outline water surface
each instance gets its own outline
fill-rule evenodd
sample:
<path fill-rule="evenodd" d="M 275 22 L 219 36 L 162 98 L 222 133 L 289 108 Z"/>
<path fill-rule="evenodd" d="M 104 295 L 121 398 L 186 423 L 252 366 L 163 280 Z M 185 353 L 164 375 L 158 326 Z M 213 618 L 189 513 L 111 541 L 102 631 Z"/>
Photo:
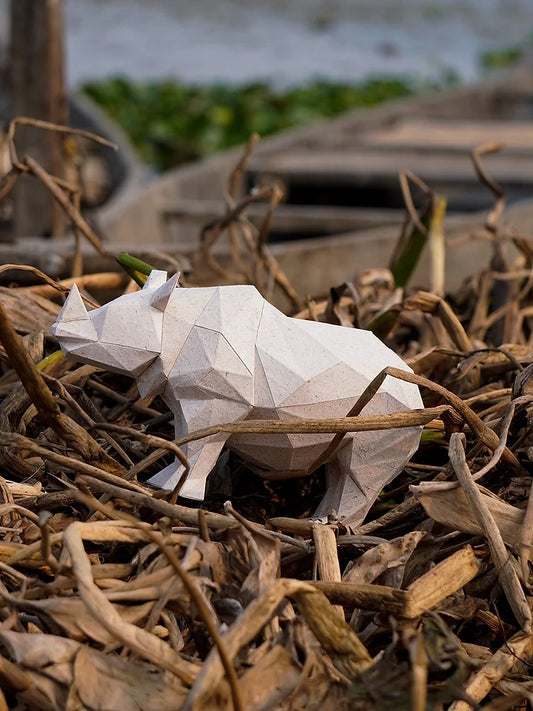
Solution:
<path fill-rule="evenodd" d="M 424 77 L 438 77 L 442 71 L 452 69 L 466 82 L 480 76 L 479 55 L 486 50 L 524 42 L 533 31 L 533 3 L 529 0 L 440 0 L 436 2 L 416 0 L 202 0 L 191 2 L 164 0 L 66 0 L 66 38 L 68 79 L 71 86 L 92 79 L 118 74 L 141 80 L 169 77 L 191 82 L 244 82 L 259 79 L 286 85 L 321 77 L 332 80 L 355 81 L 376 74 L 397 74 L 414 73 Z"/>

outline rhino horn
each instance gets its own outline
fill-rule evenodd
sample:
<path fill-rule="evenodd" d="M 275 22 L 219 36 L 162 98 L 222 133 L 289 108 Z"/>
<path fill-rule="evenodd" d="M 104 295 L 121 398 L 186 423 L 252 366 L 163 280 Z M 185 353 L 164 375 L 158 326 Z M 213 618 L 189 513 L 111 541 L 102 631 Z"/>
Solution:
<path fill-rule="evenodd" d="M 178 272 L 155 291 L 152 297 L 151 304 L 157 310 L 164 311 L 174 290 L 178 284 L 180 273 Z"/>
<path fill-rule="evenodd" d="M 89 319 L 89 315 L 81 297 L 79 290 L 76 284 L 73 284 L 66 301 L 58 317 L 58 321 L 74 321 L 87 320 Z"/>
<path fill-rule="evenodd" d="M 68 297 L 56 321 L 52 326 L 52 334 L 59 338 L 63 337 L 68 338 L 77 337 L 77 336 L 92 340 L 96 339 L 96 332 L 82 299 L 77 286 L 74 284 L 71 289 Z"/>

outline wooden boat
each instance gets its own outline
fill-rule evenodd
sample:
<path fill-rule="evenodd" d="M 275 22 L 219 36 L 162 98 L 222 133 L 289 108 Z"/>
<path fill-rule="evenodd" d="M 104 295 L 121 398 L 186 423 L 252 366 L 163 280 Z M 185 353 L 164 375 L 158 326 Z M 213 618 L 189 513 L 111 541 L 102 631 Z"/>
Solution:
<path fill-rule="evenodd" d="M 479 180 L 472 166 L 471 151 L 481 143 L 501 141 L 506 148 L 482 159 L 488 173 L 502 186 L 510 207 L 506 214 L 519 230 L 529 232 L 533 210 L 533 69 L 526 66 L 485 84 L 394 102 L 373 109 L 353 111 L 339 118 L 310 127 L 294 129 L 260 142 L 243 172 L 238 192 L 242 197 L 259 184 L 277 182 L 283 187 L 286 198 L 276 211 L 271 227 L 271 250 L 299 294 L 324 292 L 331 286 L 351 279 L 366 268 L 386 266 L 399 234 L 404 212 L 397 172 L 410 170 L 448 198 L 446 236 L 452 240 L 480 227 L 495 198 Z M 181 257 L 190 257 L 198 250 L 202 226 L 225 213 L 224 194 L 230 174 L 242 153 L 240 148 L 171 171 L 136 190 L 126 192 L 99 211 L 96 222 L 110 252 L 125 250 L 140 256 L 162 251 Z M 492 252 L 486 242 L 464 241 L 461 246 L 447 251 L 446 287 L 455 289 L 463 279 L 488 262 Z M 428 265 L 422 260 L 413 282 L 428 287 Z M 251 220 L 260 220 L 266 206 L 254 204 L 247 210 Z M 227 244 L 217 244 L 217 257 L 223 264 L 229 260 L 230 250 Z"/>
<path fill-rule="evenodd" d="M 119 147 L 116 152 L 95 143 L 91 147 L 93 156 L 100 160 L 105 169 L 107 184 L 107 189 L 103 197 L 103 201 L 108 209 L 112 209 L 115 203 L 138 193 L 149 178 L 150 173 L 148 168 L 142 164 L 125 133 L 90 99 L 82 93 L 78 93 L 70 95 L 70 118 L 72 126 L 90 131 L 107 139 Z"/>
<path fill-rule="evenodd" d="M 482 143 L 501 142 L 505 148 L 482 159 L 487 171 L 502 187 L 509 205 L 525 203 L 513 210 L 518 227 L 528 228 L 533 211 L 533 70 L 526 66 L 491 82 L 432 95 L 394 102 L 374 109 L 354 111 L 335 120 L 286 132 L 259 143 L 242 176 L 239 194 L 243 195 L 258 185 L 275 182 L 282 185 L 286 201 L 275 211 L 270 238 L 271 249 L 297 290 L 320 292 L 336 283 L 348 280 L 363 269 L 387 264 L 405 212 L 397 173 L 403 169 L 411 171 L 448 199 L 447 235 L 453 237 L 480 226 L 495 197 L 477 177 L 471 159 L 472 149 Z M 99 220 L 110 247 L 138 252 L 163 249 L 175 254 L 191 255 L 198 247 L 202 226 L 225 213 L 223 197 L 228 178 L 241 152 L 232 150 L 201 162 L 177 168 L 146 186 L 141 193 L 104 209 Z M 490 257 L 490 247 L 471 242 L 447 254 L 447 286 L 452 288 Z M 259 220 L 265 209 L 263 205 L 253 204 L 247 212 L 251 220 Z M 414 281 L 427 286 L 427 265 L 422 265 Z M 219 253 L 223 260 L 229 247 L 220 246 Z"/>
<path fill-rule="evenodd" d="M 114 201 L 131 194 L 136 194 L 142 185 L 149 179 L 149 169 L 141 163 L 124 132 L 106 116 L 95 103 L 81 93 L 69 95 L 69 106 L 70 124 L 73 128 L 86 130 L 106 139 L 118 147 L 116 151 L 99 143 L 82 138 L 77 148 L 76 160 L 65 160 L 63 177 L 68 181 L 77 180 L 78 168 L 81 172 L 81 200 L 84 211 L 88 216 L 103 205 L 112 206 Z M 0 242 L 10 242 L 14 237 L 13 214 L 9 202 L 12 198 L 12 193 L 3 204 L 0 213 Z M 31 220 L 24 220 L 23 233 L 28 229 L 35 230 L 36 234 L 48 232 L 51 226 L 46 219 L 50 216 L 46 210 L 46 215 L 40 215 Z M 6 97 L 0 108 L 0 118 L 6 126 L 11 119 L 10 102 Z M 7 171 L 10 167 L 9 157 L 4 152 L 5 159 L 2 170 Z M 0 96 L 5 97 L 7 93 L 4 88 L 0 88 Z M 51 200 L 44 189 L 45 200 Z M 38 203 L 31 204 L 33 209 Z"/>

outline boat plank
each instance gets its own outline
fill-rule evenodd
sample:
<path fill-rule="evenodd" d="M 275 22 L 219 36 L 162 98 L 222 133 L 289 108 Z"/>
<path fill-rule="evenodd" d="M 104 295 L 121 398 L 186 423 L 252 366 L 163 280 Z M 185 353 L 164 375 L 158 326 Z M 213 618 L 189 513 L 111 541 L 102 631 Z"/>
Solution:
<path fill-rule="evenodd" d="M 325 206 L 280 204 L 272 217 L 271 228 L 273 232 L 328 234 L 368 228 L 386 224 L 400 225 L 404 218 L 404 210 Z M 170 230 L 175 225 L 180 226 L 186 221 L 202 226 L 222 217 L 227 210 L 224 201 L 190 199 L 174 200 L 169 207 L 163 208 L 162 217 Z M 267 203 L 253 203 L 246 209 L 246 215 L 256 225 L 264 218 L 268 208 Z"/>
<path fill-rule="evenodd" d="M 395 178 L 400 170 L 408 169 L 429 181 L 434 180 L 440 183 L 464 183 L 477 182 L 469 151 L 462 154 L 452 154 L 448 151 L 434 151 L 430 154 L 398 150 L 378 151 L 366 148 L 342 151 L 294 151 L 279 155 L 266 157 L 250 162 L 249 173 L 256 175 L 278 176 L 287 179 L 302 179 L 340 182 L 357 184 L 363 182 L 368 183 Z M 531 155 L 515 155 L 493 154 L 485 157 L 484 161 L 491 175 L 510 184 L 527 184 L 532 180 Z"/>
<path fill-rule="evenodd" d="M 444 149 L 456 151 L 469 150 L 483 143 L 494 142 L 502 142 L 507 150 L 533 152 L 533 124 L 529 121 L 512 121 L 490 120 L 481 121 L 461 120 L 417 119 L 402 120 L 389 128 L 368 132 L 357 139 L 366 147 L 400 150 L 434 150 Z"/>

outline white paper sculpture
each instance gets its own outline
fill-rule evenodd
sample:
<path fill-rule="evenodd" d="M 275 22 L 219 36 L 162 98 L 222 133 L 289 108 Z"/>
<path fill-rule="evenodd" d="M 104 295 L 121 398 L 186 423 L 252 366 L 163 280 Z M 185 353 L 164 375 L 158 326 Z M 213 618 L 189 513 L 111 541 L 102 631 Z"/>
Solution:
<path fill-rule="evenodd" d="M 266 301 L 252 285 L 199 288 L 179 288 L 177 275 L 167 281 L 167 272 L 153 271 L 141 291 L 122 296 L 88 314 L 75 285 L 52 329 L 64 352 L 81 361 L 136 377 L 141 397 L 160 394 L 174 414 L 177 438 L 209 426 L 247 419 L 271 419 L 332 418 L 346 415 L 371 379 L 388 365 L 409 370 L 402 360 L 375 337 L 372 332 L 289 318 Z M 328 490 L 316 514 L 322 517 L 335 508 L 342 520 L 355 524 L 361 521 L 383 487 L 400 472 L 419 444 L 420 427 L 348 434 L 328 467 Z M 217 435 L 189 443 L 185 449 L 192 468 L 181 494 L 200 501 L 204 496 L 206 479 L 225 444 L 240 455 L 264 477 L 272 480 L 304 475 L 331 441 L 332 434 Z M 417 387 L 389 377 L 363 411 L 366 416 L 423 407 Z M 178 461 L 151 478 L 150 483 L 168 489 L 174 488 L 183 470 Z"/>

